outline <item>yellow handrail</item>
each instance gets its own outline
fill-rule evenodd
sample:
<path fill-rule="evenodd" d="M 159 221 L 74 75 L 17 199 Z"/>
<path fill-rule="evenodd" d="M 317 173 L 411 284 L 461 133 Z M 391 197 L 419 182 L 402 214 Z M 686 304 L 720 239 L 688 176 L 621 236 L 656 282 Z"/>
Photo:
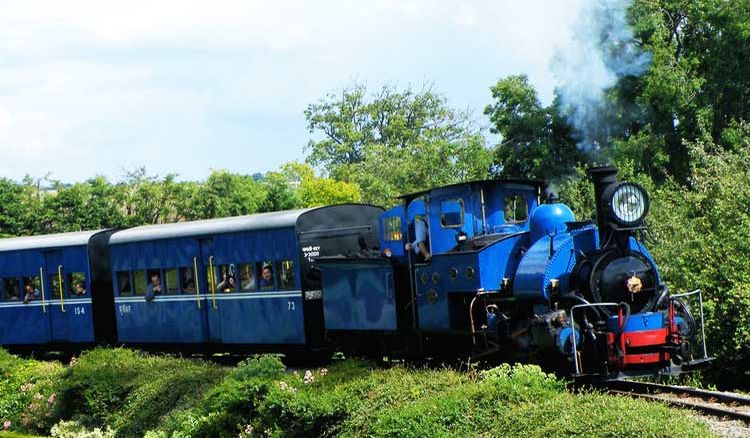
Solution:
<path fill-rule="evenodd" d="M 209 259 L 209 263 L 210 281 L 209 283 L 211 288 L 212 300 L 212 307 L 217 310 L 215 293 L 216 291 L 216 283 L 215 281 L 216 277 L 214 269 L 213 261 L 214 257 L 210 255 Z"/>
<path fill-rule="evenodd" d="M 45 291 L 44 278 L 44 272 L 43 267 L 40 267 L 40 285 L 41 289 L 42 307 L 43 313 L 46 313 Z"/>
<path fill-rule="evenodd" d="M 197 263 L 197 257 L 194 257 L 193 261 L 194 263 L 194 283 L 196 291 L 197 306 L 199 310 L 201 308 L 200 297 L 200 292 L 198 272 Z"/>
<path fill-rule="evenodd" d="M 58 268 L 58 282 L 60 299 L 61 309 L 62 312 L 66 312 L 64 307 L 63 288 L 62 269 L 63 265 L 59 265 Z"/>

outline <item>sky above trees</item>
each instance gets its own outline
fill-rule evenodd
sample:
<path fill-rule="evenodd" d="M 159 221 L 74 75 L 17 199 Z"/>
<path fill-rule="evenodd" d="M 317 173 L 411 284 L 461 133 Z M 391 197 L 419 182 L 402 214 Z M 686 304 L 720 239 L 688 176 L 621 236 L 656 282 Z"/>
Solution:
<path fill-rule="evenodd" d="M 210 3 L 177 1 L 111 3 L 94 1 L 44 2 L 0 2 L 0 176 L 19 180 L 26 174 L 72 182 L 85 180 L 98 173 L 116 179 L 128 171 L 145 165 L 150 173 L 178 173 L 180 179 L 205 179 L 214 168 L 246 174 L 274 170 L 287 161 L 304 159 L 303 148 L 310 138 L 304 114 L 306 107 L 356 81 L 374 89 L 386 84 L 399 85 L 432 83 L 454 109 L 469 109 L 482 127 L 491 124 L 481 112 L 492 99 L 489 88 L 501 77 L 525 72 L 545 105 L 550 103 L 556 83 L 549 66 L 556 51 L 566 40 L 582 0 L 476 1 L 431 2 L 424 0 L 356 2 L 336 1 L 306 2 L 215 1 Z"/>

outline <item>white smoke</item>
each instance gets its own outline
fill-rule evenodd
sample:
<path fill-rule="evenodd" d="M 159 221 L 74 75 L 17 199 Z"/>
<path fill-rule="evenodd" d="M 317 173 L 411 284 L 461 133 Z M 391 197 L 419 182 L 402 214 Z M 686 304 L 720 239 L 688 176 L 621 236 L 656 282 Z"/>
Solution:
<path fill-rule="evenodd" d="M 580 13 L 572 29 L 572 38 L 569 44 L 561 48 L 553 61 L 552 70 L 559 83 L 558 90 L 560 109 L 574 130 L 579 149 L 599 156 L 602 146 L 608 143 L 622 115 L 606 98 L 606 92 L 625 76 L 639 76 L 647 70 L 651 61 L 651 54 L 638 49 L 627 19 L 627 12 L 633 0 L 585 0 Z"/>

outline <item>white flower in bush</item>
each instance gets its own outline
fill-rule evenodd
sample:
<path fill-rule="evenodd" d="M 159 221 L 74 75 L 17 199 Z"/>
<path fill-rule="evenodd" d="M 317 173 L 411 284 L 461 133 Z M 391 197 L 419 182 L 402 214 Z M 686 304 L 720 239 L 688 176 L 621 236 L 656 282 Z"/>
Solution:
<path fill-rule="evenodd" d="M 310 384 L 314 382 L 314 377 L 313 373 L 309 370 L 308 369 L 305 373 L 304 378 L 304 383 L 306 384 Z"/>

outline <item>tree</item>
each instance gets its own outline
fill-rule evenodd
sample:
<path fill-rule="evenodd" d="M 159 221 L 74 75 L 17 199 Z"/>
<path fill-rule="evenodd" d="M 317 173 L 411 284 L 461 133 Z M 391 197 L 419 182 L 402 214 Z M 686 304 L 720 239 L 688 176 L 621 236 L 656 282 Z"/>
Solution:
<path fill-rule="evenodd" d="M 546 109 L 541 105 L 536 92 L 525 75 L 517 75 L 500 79 L 491 89 L 494 102 L 487 106 L 484 111 L 492 123 L 491 132 L 499 134 L 501 139 L 495 150 L 495 166 L 499 175 L 507 177 L 534 177 L 550 179 L 557 179 L 571 174 L 577 164 L 585 161 L 584 155 L 579 151 L 570 135 L 570 130 L 565 121 L 558 111 L 559 106 L 557 100 Z"/>
<path fill-rule="evenodd" d="M 324 175 L 340 181 L 356 184 L 361 188 L 364 201 L 384 205 L 393 204 L 392 196 L 437 185 L 488 176 L 491 160 L 490 153 L 484 146 L 484 139 L 466 112 L 455 111 L 448 106 L 445 98 L 426 86 L 418 90 L 408 87 L 402 90 L 386 85 L 370 96 L 365 86 L 356 84 L 342 90 L 340 94 L 330 94 L 316 104 L 309 105 L 305 113 L 310 132 L 319 135 L 319 139 L 309 141 L 307 162 L 323 171 Z"/>
<path fill-rule="evenodd" d="M 299 207 L 305 208 L 326 205 L 331 205 L 358 202 L 361 200 L 361 192 L 359 187 L 355 184 L 342 181 L 337 181 L 331 178 L 317 177 L 312 167 L 304 163 L 291 162 L 282 166 L 281 173 L 290 181 L 294 183 L 297 187 L 295 194 Z"/>

